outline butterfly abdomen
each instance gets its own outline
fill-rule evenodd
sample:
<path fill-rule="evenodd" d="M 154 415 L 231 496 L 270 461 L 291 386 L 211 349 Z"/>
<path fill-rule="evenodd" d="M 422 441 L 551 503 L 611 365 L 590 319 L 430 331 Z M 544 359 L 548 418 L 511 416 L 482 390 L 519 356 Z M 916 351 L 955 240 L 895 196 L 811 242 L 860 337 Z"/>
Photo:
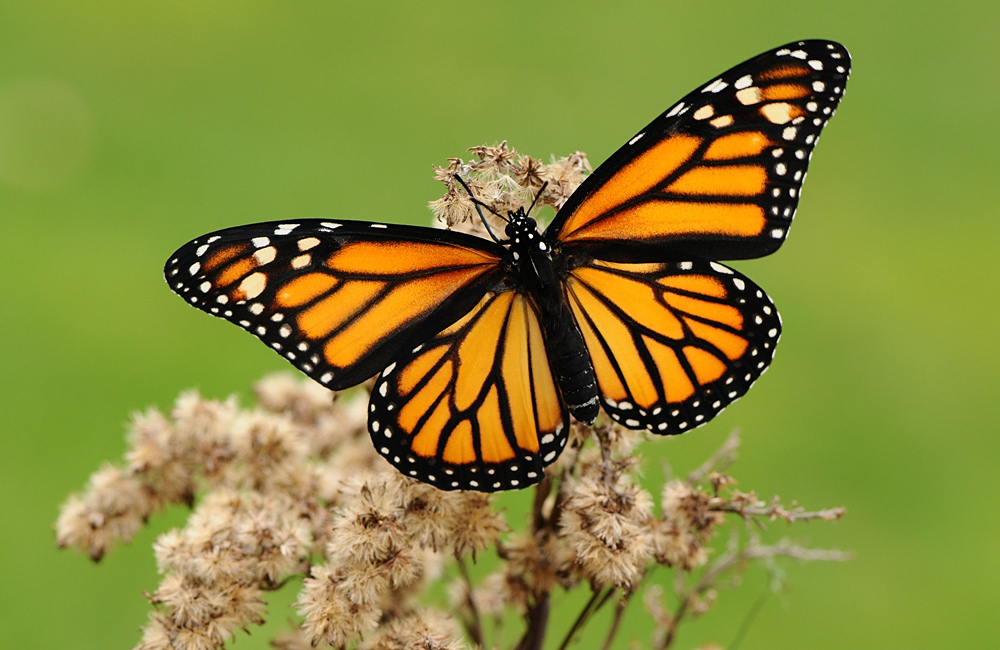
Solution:
<path fill-rule="evenodd" d="M 583 336 L 571 312 L 559 292 L 540 301 L 546 348 L 550 365 L 566 406 L 575 419 L 585 423 L 592 423 L 599 413 L 599 404 L 595 373 L 586 346 Z"/>
<path fill-rule="evenodd" d="M 588 356 L 582 348 L 583 341 L 581 336 L 580 347 L 568 345 L 563 349 L 554 351 L 550 361 L 563 397 L 571 414 L 578 420 L 588 424 L 593 423 L 599 413 L 599 406 L 595 375 Z"/>

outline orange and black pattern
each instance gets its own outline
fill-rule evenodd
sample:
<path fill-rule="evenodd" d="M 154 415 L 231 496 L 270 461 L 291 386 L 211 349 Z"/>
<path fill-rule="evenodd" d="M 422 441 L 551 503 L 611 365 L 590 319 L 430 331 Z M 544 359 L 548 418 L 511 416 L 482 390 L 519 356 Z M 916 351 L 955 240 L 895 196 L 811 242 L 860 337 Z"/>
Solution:
<path fill-rule="evenodd" d="M 307 220 L 246 225 L 211 233 L 183 245 L 165 264 L 167 284 L 193 306 L 245 328 L 317 382 L 341 390 L 377 376 L 369 404 L 369 431 L 376 449 L 403 473 L 444 489 L 505 490 L 536 484 L 567 443 L 570 415 L 590 421 L 600 408 L 621 425 L 667 435 L 701 426 L 742 395 L 769 366 L 781 331 L 780 317 L 769 297 L 747 277 L 715 260 L 755 258 L 774 252 L 786 239 L 814 146 L 842 97 L 851 62 L 845 47 L 829 41 L 801 41 L 764 53 L 715 78 L 668 109 L 595 170 L 566 203 L 543 234 L 524 210 L 508 213 L 507 239 L 492 241 L 452 231 L 342 220 Z"/>
<path fill-rule="evenodd" d="M 521 487 L 537 482 L 565 445 L 568 417 L 546 356 L 542 325 L 530 299 L 518 291 L 488 295 L 463 318 L 383 370 L 372 391 L 369 427 L 377 450 L 406 474 L 446 489 L 469 488 L 489 491 Z"/>
<path fill-rule="evenodd" d="M 822 131 L 842 98 L 850 67 L 850 57 L 843 45 L 825 41 L 807 41 L 780 47 L 733 68 L 682 99 L 643 129 L 593 173 L 567 202 L 547 231 L 569 250 L 585 249 L 599 257 L 657 259 L 697 256 L 706 259 L 741 259 L 759 257 L 775 252 L 787 236 L 811 155 Z"/>
<path fill-rule="evenodd" d="M 258 337 L 306 374 L 332 390 L 354 386 L 376 374 L 409 346 L 425 340 L 472 308 L 483 294 L 500 282 L 500 259 L 487 245 L 493 244 L 474 236 L 414 227 L 342 221 L 307 220 L 256 224 L 218 231 L 191 241 L 175 253 L 166 265 L 165 276 L 172 289 L 197 308 L 230 321 Z"/>
<path fill-rule="evenodd" d="M 574 270 L 566 281 L 567 298 L 582 330 L 596 375 L 604 409 L 612 418 L 630 428 L 665 434 L 682 433 L 707 421 L 745 393 L 770 363 L 781 331 L 781 321 L 769 297 L 747 277 L 719 263 L 693 260 L 673 263 L 628 264 L 597 261 Z"/>

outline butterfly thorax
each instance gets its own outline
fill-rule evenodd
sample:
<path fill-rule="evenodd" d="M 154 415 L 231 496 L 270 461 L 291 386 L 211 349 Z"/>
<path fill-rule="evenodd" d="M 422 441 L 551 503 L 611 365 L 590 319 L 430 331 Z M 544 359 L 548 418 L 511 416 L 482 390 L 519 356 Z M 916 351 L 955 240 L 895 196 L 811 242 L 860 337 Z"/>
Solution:
<path fill-rule="evenodd" d="M 525 288 L 533 295 L 543 294 L 555 290 L 558 286 L 558 279 L 552 261 L 552 249 L 543 236 L 537 229 L 536 220 L 526 215 L 523 208 L 519 208 L 517 212 L 509 212 L 509 221 L 505 230 L 508 248 L 513 258 L 519 278 L 526 286 Z"/>
<path fill-rule="evenodd" d="M 552 246 L 538 230 L 535 220 L 525 214 L 522 207 L 516 212 L 510 212 L 505 232 L 508 238 L 507 244 L 515 265 L 517 280 L 521 290 L 529 296 L 539 312 L 547 354 L 557 383 L 568 408 L 576 419 L 589 423 L 595 420 L 599 412 L 598 396 L 595 375 L 582 333 L 566 301 Z"/>

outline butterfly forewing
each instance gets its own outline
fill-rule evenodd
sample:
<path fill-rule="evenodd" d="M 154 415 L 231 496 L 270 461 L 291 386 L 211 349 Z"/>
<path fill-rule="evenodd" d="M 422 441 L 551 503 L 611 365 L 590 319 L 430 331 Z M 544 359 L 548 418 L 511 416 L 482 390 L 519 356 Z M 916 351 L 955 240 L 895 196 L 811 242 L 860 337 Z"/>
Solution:
<path fill-rule="evenodd" d="M 350 387 L 378 373 L 402 351 L 429 337 L 466 313 L 502 276 L 494 243 L 471 236 L 422 228 L 364 223 L 309 220 L 292 223 L 270 223 L 226 229 L 194 240 L 177 251 L 166 264 L 165 275 L 172 289 L 199 309 L 234 322 L 262 340 L 312 378 L 334 389 Z"/>
<path fill-rule="evenodd" d="M 599 258 L 617 260 L 665 260 L 694 256 L 710 259 L 737 259 L 759 257 L 775 251 L 787 237 L 809 161 L 820 133 L 841 100 L 850 67 L 849 53 L 841 44 L 825 41 L 801 41 L 767 52 L 727 71 L 664 112 L 598 168 L 570 198 L 546 232 L 549 237 L 560 240 L 567 251 L 581 249 Z"/>
<path fill-rule="evenodd" d="M 645 429 L 662 434 L 677 434 L 703 424 L 747 391 L 770 363 L 780 333 L 781 321 L 769 297 L 747 278 L 720 263 L 699 261 L 634 264 L 596 261 L 572 271 L 566 283 L 567 298 L 582 331 L 594 366 L 603 407 L 617 421 L 632 429 Z"/>
<path fill-rule="evenodd" d="M 375 382 L 370 405 L 369 430 L 376 449 L 403 473 L 445 489 L 503 490 L 527 486 L 542 480 L 544 468 L 556 458 L 567 440 L 568 417 L 546 358 L 541 324 L 531 301 L 521 293 L 511 291 L 488 295 L 463 318 L 388 367 Z"/>

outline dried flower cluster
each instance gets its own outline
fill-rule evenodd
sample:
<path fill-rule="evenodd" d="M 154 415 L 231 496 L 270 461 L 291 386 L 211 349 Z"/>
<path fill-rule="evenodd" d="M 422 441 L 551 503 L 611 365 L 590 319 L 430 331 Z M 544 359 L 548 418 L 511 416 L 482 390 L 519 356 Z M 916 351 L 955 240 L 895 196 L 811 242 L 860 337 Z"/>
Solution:
<path fill-rule="evenodd" d="M 445 227 L 488 236 L 478 217 L 473 203 L 454 176 L 459 175 L 467 183 L 477 199 L 503 215 L 520 207 L 528 208 L 534 203 L 536 209 L 547 206 L 558 210 L 592 170 L 584 153 L 578 152 L 545 164 L 527 155 L 519 154 L 504 141 L 496 146 L 480 146 L 469 149 L 476 158 L 467 162 L 459 158 L 450 158 L 446 167 L 435 167 L 435 178 L 446 185 L 445 196 L 429 203 L 430 210 Z M 503 232 L 502 222 L 486 213 L 494 232 Z"/>
<path fill-rule="evenodd" d="M 639 591 L 655 626 L 652 647 L 671 647 L 680 623 L 709 609 L 722 582 L 754 561 L 783 556 L 804 560 L 839 560 L 843 554 L 802 548 L 786 541 L 767 545 L 753 532 L 773 520 L 838 519 L 843 509 L 808 512 L 737 490 L 732 478 L 721 472 L 734 460 L 736 438 L 685 479 L 667 482 L 658 500 L 639 483 L 636 448 L 644 436 L 613 424 L 573 425 L 566 451 L 548 470 L 546 479 L 523 495 L 534 499 L 528 520 L 510 529 L 492 494 L 442 491 L 402 476 L 374 451 L 366 430 L 365 391 L 334 395 L 311 381 L 275 374 L 256 384 L 257 408 L 240 408 L 234 398 L 220 402 L 185 392 L 168 416 L 153 409 L 133 417 L 124 463 L 96 471 L 83 494 L 69 497 L 56 524 L 58 543 L 100 559 L 119 541 L 129 541 L 151 516 L 174 502 L 193 508 L 184 528 L 163 533 L 153 546 L 163 582 L 148 598 L 154 607 L 137 648 L 145 650 L 222 648 L 236 631 L 261 623 L 267 611 L 267 592 L 282 588 L 293 576 L 305 577 L 296 604 L 300 622 L 271 643 L 284 650 L 329 646 L 371 649 L 504 647 L 501 634 L 515 612 L 523 620 L 512 648 L 542 648 L 555 595 L 562 591 L 588 587 L 592 594 L 560 647 L 568 644 L 607 602 L 615 605 L 604 648 L 615 639 L 628 604 Z M 584 176 L 588 164 L 581 153 L 545 166 L 502 145 L 474 148 L 475 162 L 457 160 L 438 172 L 449 193 L 431 207 L 449 223 L 472 214 L 472 206 L 452 176 L 459 172 L 481 200 L 498 211 L 529 205 L 547 182 L 538 202 L 558 208 Z M 744 524 L 727 549 L 712 548 L 718 530 L 731 520 Z M 469 569 L 469 560 L 492 556 L 497 569 L 485 576 Z M 428 586 L 448 579 L 450 600 L 442 603 L 428 596 Z M 670 595 L 650 577 L 658 566 L 670 570 L 656 574 L 674 589 Z"/>

